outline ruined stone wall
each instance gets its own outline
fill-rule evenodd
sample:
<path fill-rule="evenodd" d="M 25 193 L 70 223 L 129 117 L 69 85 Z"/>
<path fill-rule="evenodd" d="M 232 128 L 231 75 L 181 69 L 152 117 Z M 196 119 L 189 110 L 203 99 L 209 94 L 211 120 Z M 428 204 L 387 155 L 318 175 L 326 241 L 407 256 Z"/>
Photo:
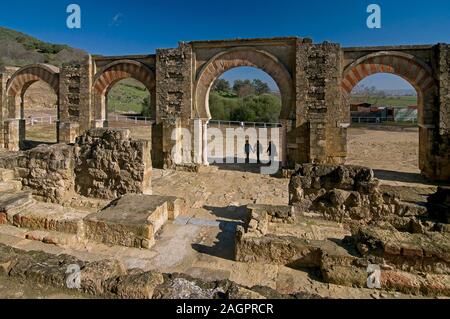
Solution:
<path fill-rule="evenodd" d="M 1 72 L 0 77 L 0 146 L 4 148 L 4 122 L 6 111 L 7 100 L 6 99 L 6 88 L 7 76 Z"/>
<path fill-rule="evenodd" d="M 5 153 L 0 155 L 0 168 L 13 170 L 16 177 L 21 181 L 24 188 L 32 191 L 35 196 L 42 200 L 57 203 L 63 203 L 73 197 L 77 193 L 87 197 L 107 199 L 114 199 L 124 194 L 151 192 L 151 173 L 152 167 L 150 153 L 150 146 L 148 141 L 134 141 L 129 138 L 130 134 L 129 130 L 94 129 L 77 138 L 76 146 L 64 144 L 41 145 L 29 151 Z"/>
<path fill-rule="evenodd" d="M 288 135 L 290 152 L 293 156 L 295 163 L 310 163 L 341 162 L 340 157 L 345 156 L 345 143 L 341 143 L 345 138 L 345 132 L 337 127 L 337 115 L 340 111 L 341 52 L 340 45 L 326 43 L 317 45 L 298 42 L 297 47 L 296 72 L 296 128 Z"/>
<path fill-rule="evenodd" d="M 5 125 L 4 121 L 8 119 L 8 108 L 6 90 L 7 86 L 7 82 L 10 78 L 19 68 L 13 67 L 5 67 L 0 70 L 0 147 L 4 147 L 5 140 Z"/>
<path fill-rule="evenodd" d="M 14 170 L 16 176 L 22 183 L 24 189 L 31 190 L 35 196 L 44 201 L 58 203 L 62 203 L 71 198 L 74 194 L 74 164 L 73 147 L 69 145 L 59 144 L 50 146 L 42 145 L 25 152 L 19 152 L 13 153 L 0 157 L 0 167 L 7 169 Z"/>
<path fill-rule="evenodd" d="M 156 67 L 156 94 L 157 122 L 153 129 L 153 159 L 155 167 L 171 167 L 172 165 L 170 158 L 171 151 L 176 142 L 171 139 L 173 129 L 179 129 L 183 126 L 189 128 L 189 120 L 191 119 L 192 101 L 192 48 L 189 44 L 180 43 L 179 47 L 175 49 L 163 49 L 157 50 Z"/>
<path fill-rule="evenodd" d="M 439 138 L 437 142 L 439 143 L 439 151 L 436 160 L 436 165 L 437 175 L 441 177 L 441 179 L 450 179 L 450 45 L 444 44 L 438 45 L 439 54 L 437 66 L 438 67 L 439 101 Z"/>
<path fill-rule="evenodd" d="M 414 218 L 428 213 L 425 207 L 401 201 L 396 194 L 382 189 L 378 180 L 374 178 L 374 172 L 369 168 L 347 165 L 323 165 L 303 164 L 298 167 L 295 174 L 291 178 L 289 188 L 290 204 L 296 207 L 299 212 L 315 214 L 319 217 L 329 220 L 340 222 L 345 221 L 354 221 L 361 224 L 384 221 L 390 223 L 399 229 L 407 229 Z"/>
<path fill-rule="evenodd" d="M 63 65 L 60 71 L 60 109 L 59 114 L 60 122 L 59 133 L 61 142 L 74 143 L 76 136 L 90 128 L 91 123 L 91 92 L 92 82 L 91 77 L 92 73 L 91 66 L 91 58 L 89 55 L 85 60 L 80 63 L 70 63 Z"/>
<path fill-rule="evenodd" d="M 75 182 L 76 192 L 84 196 L 108 199 L 113 199 L 128 193 L 141 193 L 149 189 L 151 185 L 151 167 L 150 146 L 148 141 L 135 141 L 130 139 L 130 131 L 125 129 L 117 129 L 113 130 L 101 128 L 87 131 L 86 133 L 77 138 L 75 146 Z"/>

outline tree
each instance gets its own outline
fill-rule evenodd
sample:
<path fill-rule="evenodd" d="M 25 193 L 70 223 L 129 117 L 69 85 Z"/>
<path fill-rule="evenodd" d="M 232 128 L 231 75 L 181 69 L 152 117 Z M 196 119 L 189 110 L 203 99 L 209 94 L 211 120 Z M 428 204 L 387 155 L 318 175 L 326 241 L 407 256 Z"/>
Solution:
<path fill-rule="evenodd" d="M 238 97 L 242 98 L 250 96 L 255 94 L 257 92 L 252 84 L 247 84 L 247 83 L 241 86 L 240 86 L 237 93 Z"/>
<path fill-rule="evenodd" d="M 242 87 L 246 85 L 252 86 L 252 85 L 251 81 L 247 79 L 248 80 L 238 80 L 234 81 L 233 87 L 233 91 L 237 94 L 241 88 Z"/>
<path fill-rule="evenodd" d="M 227 92 L 231 91 L 230 83 L 227 80 L 218 78 L 220 79 L 218 79 L 216 80 L 213 85 L 212 90 L 216 92 Z"/>
<path fill-rule="evenodd" d="M 252 83 L 252 84 L 255 89 L 257 95 L 261 95 L 263 94 L 270 93 L 271 89 L 270 91 L 269 85 L 265 82 L 264 82 L 259 79 L 254 79 Z"/>

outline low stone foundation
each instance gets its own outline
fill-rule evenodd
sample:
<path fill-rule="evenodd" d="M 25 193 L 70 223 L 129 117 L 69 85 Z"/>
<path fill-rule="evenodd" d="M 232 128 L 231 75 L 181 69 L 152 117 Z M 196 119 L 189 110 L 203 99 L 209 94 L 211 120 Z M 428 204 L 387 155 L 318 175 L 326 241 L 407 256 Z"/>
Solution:
<path fill-rule="evenodd" d="M 113 202 L 107 207 L 99 212 L 87 216 L 83 219 L 87 239 L 114 245 L 141 248 L 149 248 L 155 244 L 155 235 L 168 220 L 174 220 L 185 208 L 185 204 L 184 200 L 173 197 L 171 198 L 162 196 L 140 195 L 129 194 L 124 196 Z"/>
<path fill-rule="evenodd" d="M 154 271 L 145 272 L 139 269 L 127 270 L 123 264 L 116 260 L 104 260 L 88 262 L 68 255 L 54 255 L 43 252 L 33 251 L 29 252 L 8 247 L 0 244 L 0 276 L 6 276 L 11 279 L 20 281 L 24 280 L 34 283 L 69 290 L 67 282 L 73 272 L 77 270 L 72 267 L 76 265 L 80 270 L 80 286 L 71 289 L 90 295 L 106 298 L 137 299 L 282 299 L 312 299 L 319 298 L 319 296 L 304 292 L 288 295 L 281 294 L 267 287 L 258 286 L 250 288 L 239 285 L 229 280 L 213 281 L 205 281 L 181 274 L 164 274 Z"/>
<path fill-rule="evenodd" d="M 421 204 L 404 199 L 403 189 L 381 187 L 370 169 L 356 166 L 312 165 L 300 165 L 298 169 L 292 176 L 289 189 L 291 206 L 248 205 L 248 218 L 243 226 L 237 226 L 235 245 L 235 260 L 243 262 L 258 262 L 288 266 L 299 269 L 310 269 L 320 274 L 324 281 L 333 284 L 363 288 L 368 288 L 368 267 L 373 264 L 381 270 L 380 278 L 381 288 L 409 294 L 419 294 L 431 296 L 450 296 L 450 228 L 448 222 L 450 196 L 449 187 L 440 187 L 436 193 L 428 196 L 428 202 Z M 408 193 L 409 198 L 415 194 Z"/>
<path fill-rule="evenodd" d="M 74 195 L 74 168 L 75 164 L 73 146 L 62 144 L 51 145 L 41 145 L 31 150 L 23 152 L 8 153 L 0 157 L 0 167 L 14 171 L 16 176 L 22 183 L 24 188 L 32 191 L 34 195 L 43 201 L 56 202 L 60 203 L 70 198 Z"/>
<path fill-rule="evenodd" d="M 427 205 L 430 212 L 432 212 L 433 216 L 440 221 L 447 224 L 450 224 L 450 187 L 439 187 L 436 193 L 428 198 L 428 202 Z"/>
<path fill-rule="evenodd" d="M 32 191 L 33 195 L 46 202 L 63 203 L 72 198 L 76 193 L 88 197 L 108 199 L 114 199 L 122 195 L 130 193 L 149 193 L 151 189 L 151 174 L 152 168 L 149 142 L 130 140 L 130 130 L 94 129 L 77 138 L 75 146 L 63 144 L 47 145 L 41 145 L 29 151 L 4 153 L 0 157 L 0 168 L 14 171 L 15 177 L 21 181 L 25 189 Z"/>
<path fill-rule="evenodd" d="M 374 178 L 374 174 L 371 169 L 357 166 L 301 164 L 296 173 L 292 175 L 289 187 L 290 205 L 295 206 L 298 211 L 314 214 L 326 219 L 340 222 L 345 221 L 357 221 L 361 223 L 368 223 L 372 221 L 387 221 L 400 224 L 403 217 L 420 216 L 427 213 L 426 207 L 404 202 L 394 193 L 382 190 L 378 180 Z"/>
<path fill-rule="evenodd" d="M 126 129 L 121 130 L 117 129 L 114 130 L 102 128 L 89 130 L 84 134 L 77 138 L 75 146 L 75 157 L 76 161 L 75 172 L 75 182 L 76 192 L 84 196 L 107 199 L 113 199 L 129 193 L 141 193 L 151 188 L 151 146 L 149 141 L 135 141 L 130 139 L 130 131 Z"/>

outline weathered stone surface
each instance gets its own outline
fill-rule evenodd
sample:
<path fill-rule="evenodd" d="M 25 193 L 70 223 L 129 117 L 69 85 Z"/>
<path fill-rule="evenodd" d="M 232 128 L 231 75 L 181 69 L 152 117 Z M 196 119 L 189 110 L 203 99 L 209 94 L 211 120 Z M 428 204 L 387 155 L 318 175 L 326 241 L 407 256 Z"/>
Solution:
<path fill-rule="evenodd" d="M 164 275 L 164 283 L 156 288 L 154 292 L 154 299 L 223 299 L 227 290 L 231 283 L 230 281 L 210 282 L 205 282 L 201 280 L 192 278 L 186 275 L 180 274 Z"/>
<path fill-rule="evenodd" d="M 450 275 L 444 275 L 428 274 L 425 276 L 418 274 L 397 270 L 381 269 L 381 274 L 380 279 L 381 289 L 391 291 L 395 291 L 407 294 L 421 295 L 433 297 L 438 296 L 449 296 L 450 290 Z M 352 265 L 339 265 L 329 264 L 322 268 L 323 279 L 329 283 L 339 285 L 363 288 L 367 288 L 367 280 L 368 276 L 366 268 Z"/>
<path fill-rule="evenodd" d="M 447 233 L 429 232 L 422 234 L 413 234 L 392 230 L 381 229 L 373 227 L 361 227 L 356 231 L 354 236 L 360 253 L 365 256 L 371 255 L 381 257 L 387 262 L 405 271 L 421 271 L 429 273 L 444 274 L 450 274 L 450 237 Z"/>
<path fill-rule="evenodd" d="M 77 211 L 71 208 L 49 203 L 37 203 L 22 210 L 14 215 L 13 220 L 13 224 L 18 227 L 26 228 L 34 230 L 43 230 L 56 231 L 66 233 L 83 235 L 83 219 L 86 215 L 86 213 Z"/>
<path fill-rule="evenodd" d="M 160 285 L 164 283 L 164 278 L 162 274 L 155 272 L 142 272 L 137 274 L 129 274 L 115 278 L 110 279 L 107 284 L 107 290 L 111 293 L 116 297 L 122 299 L 152 299 L 154 292 L 155 288 Z"/>
<path fill-rule="evenodd" d="M 297 211 L 304 213 L 313 213 L 321 215 L 325 219 L 336 221 L 356 221 L 362 224 L 366 224 L 371 222 L 384 221 L 398 223 L 404 218 L 403 224 L 420 217 L 428 215 L 427 207 L 414 203 L 402 201 L 394 189 L 380 189 L 379 181 L 375 178 L 371 169 L 357 166 L 304 164 L 298 166 L 297 172 L 292 176 L 289 187 L 290 197 L 290 204 L 295 206 Z"/>
<path fill-rule="evenodd" d="M 4 193 L 0 193 L 0 224 L 5 224 L 7 223 L 12 224 L 14 215 L 20 211 L 33 203 L 34 203 L 31 192 L 18 192 L 20 193 L 12 192 L 8 192 Z"/>
<path fill-rule="evenodd" d="M 76 160 L 75 173 L 76 191 L 83 196 L 101 198 L 114 199 L 121 195 L 129 193 L 143 193 L 151 184 L 151 151 L 149 143 L 145 141 L 134 141 L 130 139 L 130 130 L 93 129 L 78 137 L 75 146 L 75 156 Z"/>
<path fill-rule="evenodd" d="M 107 286 L 108 280 L 112 278 L 116 278 L 126 274 L 125 268 L 123 264 L 116 260 L 104 260 L 100 261 L 92 262 L 86 264 L 81 270 L 81 290 L 87 293 L 95 295 L 99 295 L 103 294 L 107 292 Z"/>
<path fill-rule="evenodd" d="M 241 299 L 258 300 L 267 299 L 266 297 L 256 292 L 237 285 L 233 285 L 228 291 L 228 298 L 226 299 L 237 299 L 237 300 Z"/>
<path fill-rule="evenodd" d="M 74 175 L 73 170 L 74 166 L 73 155 L 73 147 L 68 145 L 61 144 L 51 145 L 41 145 L 31 150 L 24 152 L 11 153 L 5 156 L 3 154 L 0 159 L 0 167 L 15 170 L 15 175 L 21 179 L 21 183 L 25 189 L 32 191 L 34 195 L 45 201 L 59 203 L 63 202 L 74 195 Z"/>
<path fill-rule="evenodd" d="M 436 218 L 441 221 L 445 223 L 450 224 L 450 187 L 439 187 L 436 193 L 431 196 L 429 196 L 428 201 L 428 208 L 431 214 Z"/>
<path fill-rule="evenodd" d="M 15 179 L 15 174 L 14 170 L 4 169 L 1 168 L 0 171 L 0 182 L 5 182 L 10 181 L 14 179 Z"/>
<path fill-rule="evenodd" d="M 277 236 L 273 234 L 267 234 L 264 236 L 257 235 L 253 233 L 245 233 L 243 226 L 238 226 L 237 230 L 235 252 L 235 257 L 236 261 L 245 262 L 257 262 L 273 264 L 288 265 L 291 267 L 320 267 L 322 255 L 326 252 L 335 255 L 339 255 L 348 256 L 347 252 L 332 241 L 324 240 L 311 240 L 290 236 Z"/>
<path fill-rule="evenodd" d="M 131 247 L 146 248 L 150 248 L 154 243 L 154 234 L 169 220 L 169 205 L 172 210 L 171 216 L 176 216 L 175 211 L 179 211 L 183 205 L 179 204 L 175 198 L 171 197 L 130 194 L 122 197 L 100 212 L 89 215 L 84 220 L 86 234 L 86 238 L 100 242 Z"/>
<path fill-rule="evenodd" d="M 4 245 L 0 245 L 0 275 L 8 275 L 12 269 L 18 261 L 18 257 L 16 252 L 14 248 L 8 247 Z"/>
<path fill-rule="evenodd" d="M 74 166 L 73 155 L 73 147 L 61 144 L 50 146 L 42 145 L 27 152 L 28 162 L 25 168 L 29 168 L 28 175 L 23 178 L 22 182 L 24 187 L 32 190 L 34 195 L 41 197 L 45 201 L 60 203 L 73 196 L 74 188 L 74 177 L 73 170 Z"/>

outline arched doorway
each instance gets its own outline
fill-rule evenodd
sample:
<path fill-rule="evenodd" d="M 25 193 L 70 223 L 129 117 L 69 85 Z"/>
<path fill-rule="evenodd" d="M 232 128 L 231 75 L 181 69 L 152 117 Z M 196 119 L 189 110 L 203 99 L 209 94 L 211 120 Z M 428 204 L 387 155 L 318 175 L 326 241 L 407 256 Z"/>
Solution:
<path fill-rule="evenodd" d="M 15 72 L 7 84 L 7 103 L 8 107 L 7 114 L 8 119 L 5 125 L 5 145 L 10 150 L 18 150 L 21 148 L 32 147 L 41 142 L 58 142 L 59 138 L 57 134 L 59 118 L 59 68 L 46 64 L 37 64 L 24 67 Z M 32 115 L 28 118 L 24 117 L 29 113 L 26 106 L 28 97 L 27 92 L 34 89 L 34 85 L 43 86 L 55 96 L 54 103 L 51 107 L 53 110 L 50 115 L 42 114 L 38 117 Z M 45 129 L 44 136 L 38 136 L 43 133 L 38 131 L 36 138 L 45 140 L 32 143 L 25 143 L 26 137 L 27 126 L 31 127 L 37 123 L 49 125 Z"/>
<path fill-rule="evenodd" d="M 151 139 L 152 147 L 152 154 L 157 150 L 162 149 L 162 138 L 153 138 L 152 133 L 152 126 L 156 117 L 157 112 L 156 105 L 156 91 L 155 74 L 151 69 L 141 62 L 132 60 L 118 60 L 107 65 L 99 70 L 95 76 L 93 88 L 94 103 L 92 119 L 94 119 L 91 127 L 108 127 L 108 96 L 116 84 L 124 80 L 128 80 L 132 79 L 138 82 L 137 89 L 144 87 L 146 92 L 150 94 L 147 101 L 150 105 L 148 109 L 143 108 L 148 116 L 132 116 L 131 120 L 128 116 L 123 116 L 119 119 L 111 118 L 120 124 L 114 126 L 123 126 L 123 122 L 128 123 L 126 128 L 135 127 L 135 132 L 139 132 L 138 126 L 142 125 L 148 128 L 139 133 L 137 138 L 142 138 L 146 136 Z"/>
<path fill-rule="evenodd" d="M 95 77 L 94 84 L 94 112 L 93 116 L 94 120 L 93 127 L 100 127 L 107 126 L 107 98 L 108 94 L 114 85 L 120 81 L 131 78 L 143 84 L 148 91 L 149 91 L 152 98 L 151 105 L 155 105 L 154 114 L 156 114 L 156 105 L 155 101 L 156 97 L 155 90 L 155 73 L 142 63 L 137 61 L 129 60 L 118 60 L 106 66 L 99 71 Z"/>
<path fill-rule="evenodd" d="M 412 55 L 399 52 L 378 52 L 362 57 L 351 64 L 345 69 L 342 85 L 345 107 L 343 122 L 351 123 L 350 104 L 352 91 L 358 84 L 362 80 L 372 75 L 382 73 L 392 74 L 400 77 L 409 83 L 417 91 L 417 120 L 419 128 L 419 168 L 422 173 L 432 175 L 433 168 L 428 166 L 432 161 L 432 145 L 428 142 L 431 138 L 428 127 L 433 126 L 435 115 L 433 111 L 434 98 L 436 95 L 436 86 L 430 67 L 419 59 Z"/>
<path fill-rule="evenodd" d="M 151 104 L 151 95 L 147 88 L 140 82 L 131 78 L 119 81 L 111 86 L 110 90 L 106 93 L 105 99 L 106 107 L 106 119 L 109 127 L 114 128 L 126 128 L 130 130 L 132 139 L 151 140 L 151 132 L 152 124 L 156 121 L 155 106 Z"/>
<path fill-rule="evenodd" d="M 212 120 L 210 102 L 211 90 L 218 79 L 226 72 L 233 69 L 241 67 L 252 67 L 264 71 L 267 75 L 271 77 L 278 87 L 281 101 L 281 107 L 279 119 L 281 126 L 281 141 L 279 149 L 285 157 L 287 147 L 285 135 L 287 129 L 295 118 L 295 108 L 293 94 L 293 83 L 291 75 L 283 64 L 274 56 L 269 53 L 264 51 L 246 47 L 239 47 L 230 49 L 220 53 L 210 59 L 198 72 L 195 90 L 195 105 L 192 118 L 201 120 L 205 124 Z M 203 133 L 203 153 L 208 152 L 208 148 L 204 146 L 207 142 L 206 136 L 211 135 Z M 245 132 L 240 134 L 245 144 Z M 244 146 L 241 147 L 237 146 L 237 149 L 244 149 Z M 205 153 L 203 157 L 205 160 Z"/>
<path fill-rule="evenodd" d="M 284 155 L 281 145 L 282 127 L 280 122 L 281 104 L 281 94 L 276 82 L 265 72 L 253 67 L 237 67 L 224 72 L 214 83 L 209 93 L 209 106 L 211 117 L 208 127 L 208 160 L 210 164 L 214 164 L 225 169 L 234 169 L 259 172 L 260 166 L 269 163 L 270 159 L 267 152 L 270 141 L 274 153 L 273 160 L 281 163 Z"/>
<path fill-rule="evenodd" d="M 420 174 L 419 163 L 419 137 L 417 92 L 408 82 L 398 76 L 385 73 L 379 73 L 362 79 L 353 89 L 350 98 L 350 113 L 351 119 L 348 131 L 347 152 L 347 164 L 367 166 L 375 170 L 379 177 L 393 175 L 397 172 L 401 174 Z"/>
<path fill-rule="evenodd" d="M 23 97 L 22 117 L 25 121 L 25 136 L 23 144 L 23 149 L 28 149 L 40 144 L 53 144 L 58 142 L 58 127 L 57 123 L 58 119 L 58 97 L 50 86 L 43 81 L 38 81 L 29 86 Z"/>

